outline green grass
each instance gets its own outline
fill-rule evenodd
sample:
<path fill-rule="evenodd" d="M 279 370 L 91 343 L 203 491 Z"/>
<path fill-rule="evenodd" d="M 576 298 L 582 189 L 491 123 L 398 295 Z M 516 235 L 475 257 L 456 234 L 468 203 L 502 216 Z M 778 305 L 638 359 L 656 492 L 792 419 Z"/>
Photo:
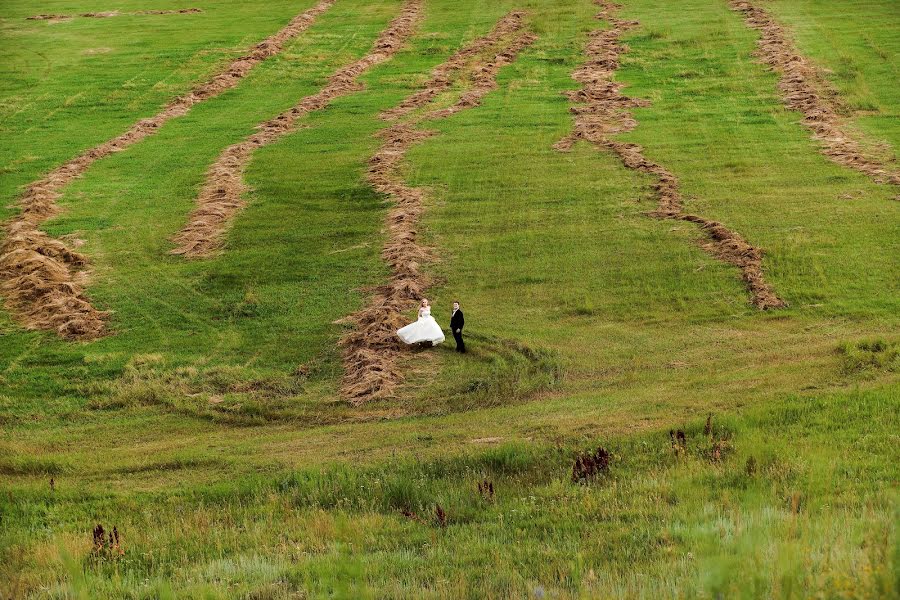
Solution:
<path fill-rule="evenodd" d="M 778 98 L 777 79 L 752 57 L 757 35 L 721 0 L 624 0 L 621 17 L 638 20 L 617 78 L 652 106 L 634 111 L 639 127 L 625 136 L 680 178 L 689 210 L 721 220 L 764 250 L 766 276 L 790 307 L 770 314 L 753 310 L 736 271 L 705 254 L 695 227 L 646 217 L 653 206 L 648 180 L 624 169 L 614 157 L 581 144 L 566 155 L 551 148 L 573 125 L 566 97 L 597 8 L 587 0 L 427 0 L 426 18 L 406 49 L 364 77 L 366 89 L 304 119 L 304 128 L 257 153 L 247 175 L 252 191 L 220 258 L 194 263 L 167 254 L 217 153 L 321 85 L 332 71 L 365 54 L 401 1 L 340 0 L 303 35 L 235 88 L 167 124 L 157 135 L 99 162 L 67 190 L 48 232 L 82 238 L 93 269 L 88 293 L 98 306 L 112 311 L 111 336 L 83 345 L 23 331 L 5 314 L 0 323 L 0 595 L 50 597 L 286 597 L 300 589 L 312 596 L 435 597 L 524 597 L 542 588 L 546 597 L 889 597 L 897 592 L 897 468 L 900 210 L 891 190 L 830 162 Z M 0 89 L 0 205 L 12 204 L 20 187 L 80 151 L 118 133 L 283 24 L 312 2 L 203 2 L 201 15 L 80 19 L 53 24 L 23 20 L 32 13 L 143 9 L 142 2 L 56 2 L 36 8 L 18 0 L 0 7 L 4 63 Z M 449 346 L 410 355 L 402 367 L 410 374 L 399 397 L 353 409 L 338 399 L 340 318 L 363 305 L 365 286 L 381 283 L 388 272 L 379 257 L 385 204 L 364 182 L 365 163 L 378 146 L 379 114 L 418 87 L 432 68 L 513 8 L 526 8 L 538 41 L 500 74 L 499 86 L 479 107 L 427 125 L 440 133 L 415 147 L 406 158 L 406 181 L 431 188 L 422 233 L 441 260 L 428 267 L 439 283 L 428 293 L 442 323 L 456 297 L 464 302 L 471 353 L 458 357 Z M 858 113 L 853 122 L 871 139 L 896 143 L 896 13 L 891 2 L 777 1 L 770 8 L 795 32 L 800 49 L 835 73 L 835 83 Z M 568 482 L 573 453 L 601 443 L 614 453 L 611 474 L 587 486 Z M 118 526 L 125 539 L 123 558 L 91 556 L 90 531 L 97 522 Z M 723 461 L 712 462 L 702 425 L 708 411 L 728 443 Z M 669 450 L 668 429 L 687 427 L 690 452 L 677 460 Z M 478 498 L 475 482 L 487 477 L 499 490 L 493 503 Z M 450 515 L 446 529 L 434 520 L 435 503 Z M 836 70 L 852 56 L 853 78 Z M 153 8 L 189 7 L 168 1 Z"/>
<path fill-rule="evenodd" d="M 884 152 L 896 160 L 900 146 L 900 128 L 897 117 L 900 104 L 900 92 L 894 84 L 900 74 L 900 44 L 895 33 L 900 23 L 900 16 L 894 5 L 877 1 L 778 0 L 770 5 L 774 15 L 790 29 L 800 50 L 824 69 L 828 78 L 840 92 L 840 96 L 856 125 L 873 143 L 884 142 L 890 145 Z"/>
<path fill-rule="evenodd" d="M 28 535 L 26 551 L 4 556 L 14 589 L 31 589 L 39 572 L 41 596 L 54 597 L 80 590 L 94 597 L 156 597 L 171 588 L 190 598 L 226 595 L 283 598 L 293 589 L 341 597 L 528 597 L 541 588 L 552 597 L 795 597 L 891 597 L 895 592 L 896 430 L 900 423 L 896 393 L 853 392 L 810 398 L 784 397 L 778 405 L 737 418 L 713 419 L 709 437 L 700 421 L 686 424 L 687 453 L 675 455 L 665 432 L 597 439 L 589 435 L 563 443 L 514 443 L 425 460 L 399 457 L 377 465 L 360 467 L 337 463 L 289 471 L 282 470 L 178 490 L 122 491 L 115 476 L 108 487 L 85 496 L 77 483 L 61 476 L 54 491 L 37 478 L 19 486 L 16 501 L 2 500 L 3 521 L 16 523 L 7 534 Z M 612 453 L 611 470 L 583 484 L 569 480 L 573 453 L 600 443 Z M 89 533 L 78 529 L 85 520 L 117 525 L 125 555 L 91 553 Z M 178 461 L 153 461 L 143 472 L 117 471 L 117 477 L 167 477 L 197 466 L 187 455 Z M 477 483 L 491 482 L 495 495 L 480 494 Z M 436 512 L 439 505 L 447 517 L 442 527 Z"/>

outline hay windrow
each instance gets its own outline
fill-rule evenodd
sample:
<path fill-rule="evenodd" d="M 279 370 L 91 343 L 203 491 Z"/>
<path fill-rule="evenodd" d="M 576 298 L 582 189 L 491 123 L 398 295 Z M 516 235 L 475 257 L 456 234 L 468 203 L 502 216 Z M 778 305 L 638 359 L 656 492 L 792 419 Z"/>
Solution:
<path fill-rule="evenodd" d="M 592 31 L 585 51 L 588 61 L 573 73 L 573 79 L 582 84 L 582 89 L 567 94 L 575 105 L 570 111 L 575 115 L 573 132 L 555 145 L 555 149 L 567 151 L 580 139 L 615 153 L 627 168 L 654 176 L 653 189 L 657 198 L 657 209 L 650 214 L 656 218 L 680 220 L 697 224 L 709 240 L 701 246 L 713 256 L 738 268 L 751 295 L 751 302 L 761 310 L 783 307 L 784 303 L 764 279 L 762 268 L 762 251 L 747 242 L 741 235 L 722 224 L 684 211 L 678 179 L 664 167 L 647 159 L 640 145 L 612 140 L 609 136 L 632 130 L 637 124 L 629 109 L 648 105 L 646 101 L 630 98 L 620 93 L 624 85 L 612 79 L 619 66 L 619 57 L 627 49 L 619 40 L 625 31 L 637 25 L 637 21 L 627 21 L 616 18 L 618 6 L 607 0 L 594 0 L 602 8 L 597 17 L 610 23 L 610 28 Z"/>
<path fill-rule="evenodd" d="M 5 225 L 6 236 L 0 248 L 0 291 L 5 299 L 5 306 L 20 323 L 28 329 L 51 330 L 68 339 L 92 339 L 104 334 L 107 314 L 94 308 L 84 294 L 86 258 L 67 249 L 61 241 L 53 239 L 39 229 L 42 223 L 58 211 L 56 202 L 67 185 L 80 176 L 96 161 L 126 148 L 155 133 L 166 121 L 187 114 L 193 105 L 217 96 L 223 92 L 234 87 L 259 63 L 281 52 L 285 44 L 305 31 L 336 0 L 320 0 L 316 5 L 293 18 L 284 28 L 254 46 L 248 53 L 233 61 L 224 69 L 186 94 L 173 100 L 154 116 L 139 121 L 124 133 L 71 159 L 28 187 L 18 202 L 22 212 Z"/>
<path fill-rule="evenodd" d="M 335 99 L 361 90 L 363 86 L 357 80 L 363 73 L 394 55 L 409 38 L 422 14 L 423 0 L 407 0 L 401 12 L 379 36 L 370 52 L 355 62 L 340 69 L 331 76 L 328 84 L 316 93 L 304 98 L 290 109 L 259 125 L 256 132 L 244 140 L 225 149 L 210 169 L 187 224 L 173 240 L 178 246 L 170 252 L 190 258 L 202 258 L 211 256 L 223 246 L 224 236 L 234 217 L 246 204 L 241 196 L 248 189 L 244 182 L 245 170 L 255 150 L 272 143 L 295 130 L 298 120 L 306 114 L 325 108 Z"/>
<path fill-rule="evenodd" d="M 481 53 L 489 49 L 506 37 L 520 32 L 524 26 L 523 21 L 524 13 L 520 11 L 513 11 L 501 18 L 488 34 L 475 40 L 456 52 L 446 61 L 437 66 L 431 73 L 431 78 L 424 84 L 422 89 L 406 98 L 395 108 L 382 112 L 380 116 L 385 120 L 396 120 L 430 103 L 441 93 L 448 90 L 453 82 L 453 76 L 464 68 L 467 64 Z"/>
<path fill-rule="evenodd" d="M 814 64 L 800 54 L 787 32 L 766 10 L 746 0 L 728 0 L 731 9 L 743 14 L 747 25 L 760 33 L 757 56 L 780 76 L 778 87 L 784 103 L 789 109 L 798 111 L 804 115 L 802 124 L 812 131 L 812 137 L 820 143 L 824 154 L 837 163 L 864 173 L 877 182 L 900 185 L 900 172 L 887 166 L 884 162 L 866 152 L 857 140 L 849 134 L 834 99 L 838 94 Z"/>
<path fill-rule="evenodd" d="M 67 15 L 65 14 L 40 14 L 26 17 L 27 20 L 66 20 L 78 17 L 85 18 L 108 18 L 121 16 L 160 15 L 169 15 L 192 14 L 202 13 L 203 11 L 198 8 L 188 8 L 186 9 L 158 10 L 145 10 L 129 12 L 112 11 L 96 12 L 91 12 Z"/>
<path fill-rule="evenodd" d="M 489 91 L 496 88 L 496 75 L 502 67 L 513 62 L 519 53 L 537 39 L 532 34 L 522 32 L 524 13 L 514 12 L 501 19 L 489 34 L 472 42 L 434 70 L 424 88 L 405 99 L 393 110 L 382 114 L 385 119 L 396 119 L 427 105 L 451 87 L 454 75 L 468 80 L 471 86 L 451 108 L 433 111 L 391 126 L 379 134 L 384 141 L 369 163 L 367 179 L 374 189 L 386 196 L 391 205 L 385 224 L 389 236 L 382 250 L 382 258 L 391 269 L 389 281 L 373 290 L 365 308 L 343 320 L 352 327 L 342 338 L 344 373 L 341 392 L 353 405 L 360 405 L 369 399 L 390 397 L 404 377 L 398 363 L 402 350 L 395 331 L 404 324 L 405 316 L 428 289 L 430 282 L 421 267 L 432 258 L 432 253 L 420 244 L 418 238 L 419 220 L 424 208 L 425 189 L 405 185 L 399 170 L 407 152 L 413 145 L 432 136 L 434 132 L 416 129 L 422 120 L 442 118 L 466 108 L 477 106 Z M 478 60 L 479 55 L 498 46 L 493 56 L 484 61 Z"/>

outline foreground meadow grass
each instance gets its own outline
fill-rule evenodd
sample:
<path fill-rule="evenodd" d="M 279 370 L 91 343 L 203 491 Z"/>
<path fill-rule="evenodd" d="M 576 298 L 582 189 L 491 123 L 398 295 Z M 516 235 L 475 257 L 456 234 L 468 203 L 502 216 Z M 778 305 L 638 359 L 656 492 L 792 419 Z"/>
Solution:
<path fill-rule="evenodd" d="M 21 331 L 7 315 L 0 316 L 0 595 L 49 597 L 289 597 L 293 594 L 388 597 L 792 597 L 890 597 L 898 592 L 897 494 L 900 207 L 892 191 L 828 161 L 777 96 L 776 78 L 754 60 L 755 35 L 722 0 L 622 1 L 621 17 L 638 20 L 617 78 L 652 105 L 635 111 L 639 127 L 624 136 L 679 176 L 690 209 L 723 221 L 764 250 L 766 275 L 790 308 L 764 315 L 751 308 L 737 274 L 698 249 L 699 233 L 686 224 L 650 220 L 648 182 L 588 147 L 562 155 L 551 148 L 573 126 L 566 97 L 589 30 L 602 27 L 589 0 L 498 2 L 427 0 L 425 21 L 407 49 L 365 77 L 366 88 L 305 119 L 307 127 L 258 152 L 247 176 L 253 190 L 220 258 L 195 264 L 167 254 L 217 153 L 321 85 L 333 70 L 361 56 L 400 7 L 400 1 L 339 0 L 311 29 L 234 89 L 166 125 L 158 135 L 96 164 L 68 190 L 48 232 L 79 238 L 92 261 L 91 299 L 112 312 L 112 336 L 84 345 Z M 203 2 L 201 15 L 136 17 L 44 23 L 23 20 L 32 13 L 146 8 L 131 0 L 114 4 L 8 2 L 2 9 L 4 64 L 1 205 L 11 204 L 19 187 L 79 151 L 114 135 L 278 27 L 313 2 Z M 364 181 L 366 162 L 378 146 L 379 115 L 418 86 L 432 68 L 511 9 L 525 9 L 538 41 L 500 75 L 499 86 L 479 107 L 432 125 L 441 133 L 408 154 L 408 182 L 431 188 L 423 235 L 439 254 L 432 300 L 439 318 L 455 297 L 466 308 L 471 353 L 461 358 L 446 347 L 410 356 L 402 396 L 353 410 L 338 399 L 340 318 L 361 306 L 364 286 L 381 283 L 387 272 L 379 259 L 385 206 Z M 777 1 L 771 10 L 795 31 L 799 48 L 834 72 L 859 131 L 896 149 L 896 15 L 891 2 L 870 0 L 853 20 L 854 2 Z M 600 445 L 612 452 L 611 470 L 585 485 L 569 481 L 574 454 Z M 91 554 L 91 531 L 98 522 L 122 531 L 124 555 Z M 667 433 L 673 427 L 687 430 L 688 452 L 675 456 Z M 493 482 L 494 497 L 479 495 L 477 481 Z M 714 413 L 712 439 L 702 431 L 709 412 Z M 849 55 L 853 73 L 835 70 Z"/>
<path fill-rule="evenodd" d="M 30 540 L 4 555 L 10 593 L 30 589 L 39 597 L 222 597 L 284 598 L 301 589 L 314 596 L 523 598 L 544 592 L 549 597 L 837 597 L 860 598 L 889 597 L 896 593 L 896 431 L 900 423 L 895 392 L 853 392 L 812 398 L 785 398 L 777 406 L 738 418 L 712 419 L 709 435 L 702 421 L 687 424 L 685 452 L 674 452 L 666 432 L 559 443 L 512 443 L 428 459 L 398 458 L 366 467 L 338 463 L 295 470 L 282 469 L 176 490 L 122 491 L 118 482 L 171 480 L 206 461 L 187 451 L 180 459 L 152 462 L 139 469 L 119 468 L 107 487 L 89 492 L 64 468 L 23 462 L 15 501 L 2 499 L 3 520 L 16 524 L 4 534 Z M 602 444 L 612 455 L 610 470 L 582 483 L 570 481 L 573 454 Z M 92 552 L 90 536 L 79 525 L 87 519 L 118 527 L 122 552 Z M 52 490 L 45 480 L 52 472 L 58 482 Z"/>

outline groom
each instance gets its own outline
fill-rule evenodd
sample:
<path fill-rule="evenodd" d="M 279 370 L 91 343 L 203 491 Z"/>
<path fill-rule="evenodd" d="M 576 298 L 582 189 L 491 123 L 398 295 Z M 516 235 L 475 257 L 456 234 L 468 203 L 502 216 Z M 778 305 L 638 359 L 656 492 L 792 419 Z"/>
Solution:
<path fill-rule="evenodd" d="M 456 352 L 466 353 L 465 346 L 462 335 L 462 330 L 464 326 L 464 317 L 463 312 L 460 308 L 460 303 L 456 300 L 453 304 L 453 309 L 451 315 L 450 325 L 456 344 Z"/>

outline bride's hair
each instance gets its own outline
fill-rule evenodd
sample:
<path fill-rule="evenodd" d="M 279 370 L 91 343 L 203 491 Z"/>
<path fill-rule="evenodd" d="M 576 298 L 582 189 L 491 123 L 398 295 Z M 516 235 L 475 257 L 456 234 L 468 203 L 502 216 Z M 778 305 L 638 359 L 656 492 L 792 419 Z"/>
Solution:
<path fill-rule="evenodd" d="M 421 301 L 421 305 L 424 306 L 430 305 L 429 304 L 428 299 L 424 298 Z"/>

